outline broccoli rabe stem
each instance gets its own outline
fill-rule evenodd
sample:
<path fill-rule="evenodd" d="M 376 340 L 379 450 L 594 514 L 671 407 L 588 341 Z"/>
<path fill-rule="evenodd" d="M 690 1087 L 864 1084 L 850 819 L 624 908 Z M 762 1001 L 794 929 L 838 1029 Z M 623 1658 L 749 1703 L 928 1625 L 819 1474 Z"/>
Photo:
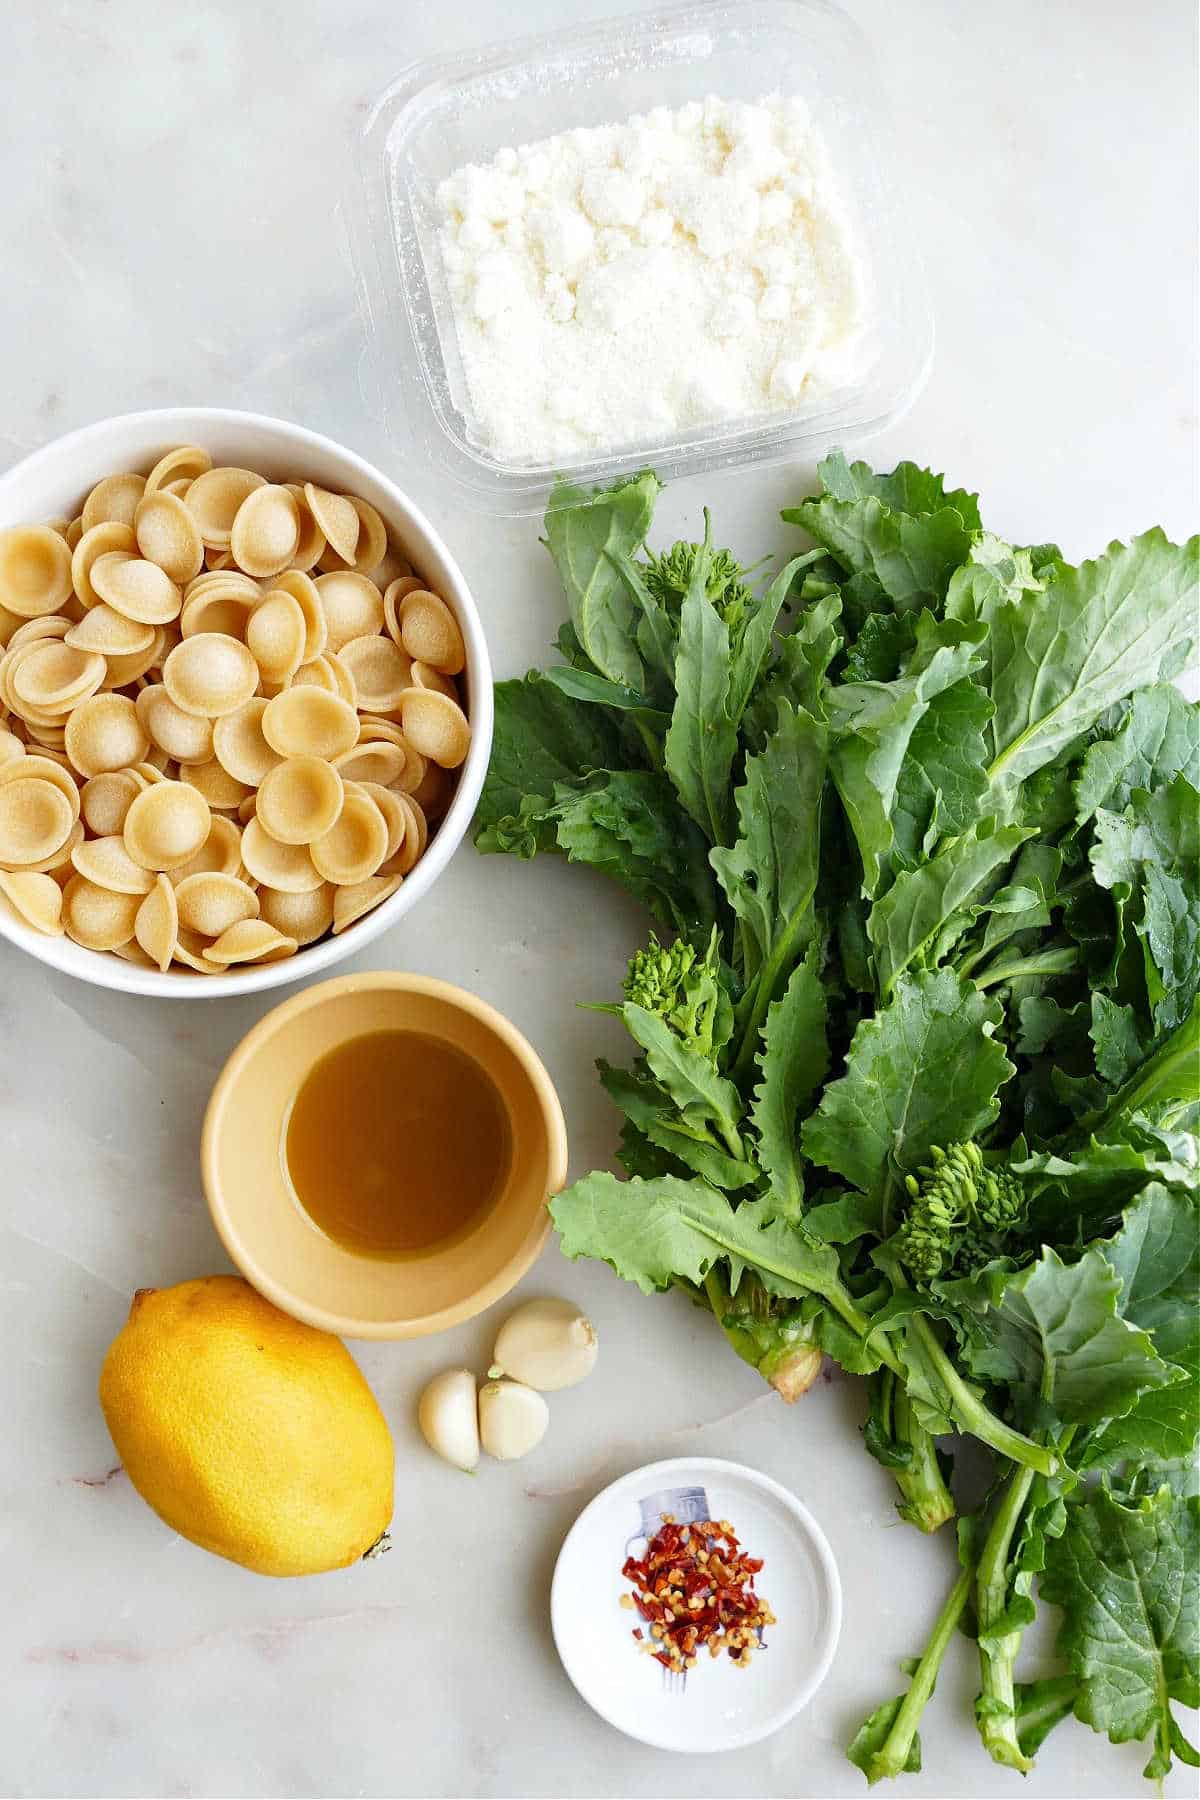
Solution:
<path fill-rule="evenodd" d="M 896 1777 L 905 1771 L 924 1709 L 933 1693 L 940 1667 L 966 1605 L 972 1580 L 972 1569 L 964 1568 L 946 1600 L 894 1721 L 880 1749 L 871 1757 L 866 1770 L 869 1782 Z"/>
<path fill-rule="evenodd" d="M 1024 1773 L 1034 1766 L 1030 1752 L 1056 1721 L 1052 1719 L 1039 1730 L 1039 1721 L 1026 1716 L 1030 1707 L 1015 1683 L 1015 1666 L 1026 1626 L 996 1634 L 1015 1593 L 1011 1567 L 1013 1543 L 1019 1539 L 1036 1472 L 1027 1467 L 1018 1467 L 1011 1475 L 982 1546 L 976 1568 L 976 1605 L 982 1688 L 976 1703 L 976 1719 L 981 1739 L 995 1761 Z M 1064 1454 L 1076 1432 L 1074 1425 L 1059 1433 L 1057 1449 Z"/>
<path fill-rule="evenodd" d="M 1036 1474 L 1032 1467 L 1020 1466 L 1013 1473 L 984 1543 L 976 1570 L 976 1602 L 982 1689 L 976 1704 L 976 1718 L 980 1736 L 993 1760 L 1026 1774 L 1034 1764 L 1023 1752 L 1018 1741 L 1014 1670 L 1023 1632 L 1019 1630 L 993 1635 L 1009 1601 L 1009 1559 L 1013 1541 Z"/>
<path fill-rule="evenodd" d="M 973 977 L 976 987 L 982 989 L 1005 982 L 1037 975 L 1053 975 L 1065 973 L 1075 967 L 1079 959 L 1078 951 L 1070 946 L 1042 951 L 1026 957 L 1002 957 L 978 974 Z"/>
<path fill-rule="evenodd" d="M 929 1385 L 944 1396 L 945 1407 L 960 1430 L 979 1439 L 1008 1460 L 1031 1467 L 1047 1476 L 1054 1474 L 1058 1466 L 1056 1457 L 1046 1448 L 998 1419 L 964 1380 L 940 1342 L 929 1320 L 919 1312 L 911 1313 L 904 1328 L 905 1359 L 921 1368 Z M 876 1252 L 876 1260 L 899 1292 L 910 1286 L 897 1256 L 886 1246 Z"/>
<path fill-rule="evenodd" d="M 704 1292 L 715 1317 L 731 1346 L 739 1356 L 752 1367 L 790 1404 L 810 1388 L 819 1374 L 824 1358 L 807 1328 L 794 1321 L 765 1319 L 744 1323 L 729 1313 L 732 1303 L 727 1287 L 715 1268 L 704 1279 Z"/>
<path fill-rule="evenodd" d="M 916 1419 L 904 1385 L 897 1382 L 892 1405 L 893 1430 L 896 1438 L 907 1443 L 912 1453 L 910 1463 L 892 1470 L 904 1502 L 898 1508 L 900 1516 L 926 1533 L 933 1533 L 955 1516 L 955 1504 L 942 1474 L 933 1437 Z"/>
<path fill-rule="evenodd" d="M 998 1419 L 983 1403 L 962 1378 L 939 1342 L 928 1320 L 920 1314 L 913 1314 L 905 1331 L 911 1345 L 915 1344 L 931 1375 L 944 1391 L 952 1414 L 960 1429 L 979 1439 L 1005 1458 L 1047 1476 L 1054 1475 L 1059 1462 L 1051 1451 Z"/>
<path fill-rule="evenodd" d="M 761 1046 L 761 1031 L 769 1007 L 784 976 L 797 961 L 804 934 L 810 923 L 807 911 L 799 907 L 780 936 L 767 960 L 755 974 L 739 1006 L 738 1023 L 742 1033 L 739 1048 L 730 1073 L 734 1082 L 742 1086 L 753 1076 L 756 1056 Z"/>
<path fill-rule="evenodd" d="M 904 1385 L 889 1368 L 876 1371 L 870 1380 L 871 1402 L 863 1439 L 870 1454 L 891 1471 L 904 1499 L 898 1507 L 901 1516 L 924 1531 L 933 1532 L 954 1515 L 955 1507 L 941 1471 L 933 1438 L 916 1418 Z"/>

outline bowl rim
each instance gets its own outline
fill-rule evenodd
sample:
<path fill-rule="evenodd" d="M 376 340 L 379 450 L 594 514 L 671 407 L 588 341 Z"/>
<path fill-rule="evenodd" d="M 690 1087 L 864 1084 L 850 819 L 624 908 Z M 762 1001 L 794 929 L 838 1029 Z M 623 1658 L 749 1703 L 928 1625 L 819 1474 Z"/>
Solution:
<path fill-rule="evenodd" d="M 440 978 L 399 971 L 378 971 L 337 977 L 311 986 L 271 1009 L 234 1047 L 217 1078 L 205 1110 L 200 1147 L 201 1181 L 212 1222 L 230 1259 L 254 1287 L 282 1310 L 310 1325 L 342 1337 L 387 1341 L 432 1335 L 471 1318 L 504 1297 L 536 1261 L 550 1232 L 551 1220 L 546 1201 L 566 1184 L 568 1154 L 567 1132 L 561 1101 L 545 1065 L 528 1039 L 506 1016 L 476 994 Z M 490 1279 L 459 1301 L 438 1311 L 399 1321 L 364 1320 L 300 1300 L 244 1249 L 219 1178 L 218 1146 L 227 1102 L 246 1066 L 263 1052 L 280 1030 L 311 1009 L 350 994 L 382 991 L 430 996 L 474 1017 L 513 1052 L 532 1086 L 546 1134 L 548 1150 L 547 1190 L 519 1248 Z"/>
<path fill-rule="evenodd" d="M 494 714 L 490 657 L 483 627 L 469 584 L 444 539 L 416 502 L 381 468 L 334 438 L 277 416 L 233 408 L 182 405 L 114 415 L 60 435 L 0 473 L 0 499 L 10 486 L 106 439 L 153 426 L 182 443 L 206 429 L 268 431 L 301 452 L 306 448 L 328 455 L 385 489 L 396 514 L 429 551 L 440 559 L 452 578 L 454 610 L 464 628 L 470 680 L 471 744 L 451 803 L 418 866 L 394 894 L 343 934 L 301 947 L 293 957 L 231 973 L 201 977 L 143 969 L 112 954 L 71 946 L 89 959 L 85 967 L 61 953 L 62 938 L 40 935 L 0 910 L 0 937 L 55 970 L 98 987 L 157 998 L 214 999 L 261 992 L 309 978 L 359 950 L 405 916 L 433 886 L 465 838 L 485 779 L 491 748 Z"/>

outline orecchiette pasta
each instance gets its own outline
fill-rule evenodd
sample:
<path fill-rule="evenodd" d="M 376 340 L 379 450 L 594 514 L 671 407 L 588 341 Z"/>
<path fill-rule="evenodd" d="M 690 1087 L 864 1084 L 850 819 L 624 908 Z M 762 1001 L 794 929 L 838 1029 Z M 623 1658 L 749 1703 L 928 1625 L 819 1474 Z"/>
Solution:
<path fill-rule="evenodd" d="M 430 825 L 444 813 L 471 735 L 458 684 L 466 660 L 463 634 L 450 606 L 416 574 L 376 508 L 362 498 L 218 463 L 199 445 L 169 448 L 146 474 L 125 470 L 98 480 L 72 517 L 0 530 L 0 913 L 28 928 L 149 968 L 207 975 L 292 955 L 331 932 L 339 934 L 391 896 L 425 852 Z"/>

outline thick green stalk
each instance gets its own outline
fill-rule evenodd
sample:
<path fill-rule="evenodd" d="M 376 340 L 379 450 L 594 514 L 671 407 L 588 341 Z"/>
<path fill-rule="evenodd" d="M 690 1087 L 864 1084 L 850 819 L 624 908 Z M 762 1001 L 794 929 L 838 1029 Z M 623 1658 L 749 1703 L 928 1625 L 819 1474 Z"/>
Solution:
<path fill-rule="evenodd" d="M 940 1383 L 950 1402 L 950 1407 L 958 1427 L 987 1444 L 1001 1456 L 1048 1476 L 1055 1474 L 1058 1463 L 1053 1453 L 997 1418 L 969 1388 L 940 1344 L 928 1320 L 919 1314 L 913 1314 L 906 1329 L 916 1341 L 934 1376 Z"/>
<path fill-rule="evenodd" d="M 943 1477 L 933 1437 L 915 1418 L 906 1390 L 901 1380 L 896 1384 L 892 1402 L 893 1429 L 896 1439 L 907 1443 L 912 1452 L 911 1461 L 903 1467 L 896 1466 L 892 1472 L 905 1503 L 898 1508 L 901 1517 L 927 1533 L 932 1533 L 955 1516 L 955 1504 Z"/>
<path fill-rule="evenodd" d="M 866 1772 L 869 1781 L 896 1777 L 905 1771 L 923 1711 L 933 1692 L 939 1670 L 966 1604 L 971 1586 L 972 1570 L 964 1568 L 947 1598 L 894 1721 L 882 1746 L 870 1759 Z"/>
<path fill-rule="evenodd" d="M 781 934 L 765 963 L 756 975 L 739 1049 L 731 1073 L 732 1078 L 740 1087 L 753 1074 L 755 1056 L 759 1048 L 760 1032 L 777 985 L 798 959 L 805 927 L 811 925 L 811 893 L 807 903 L 796 910 L 789 924 Z"/>
<path fill-rule="evenodd" d="M 811 1386 L 818 1376 L 825 1356 L 804 1328 L 768 1320 L 745 1324 L 729 1317 L 729 1309 L 732 1304 L 728 1291 L 717 1270 L 712 1268 L 704 1280 L 704 1290 L 713 1313 L 731 1346 L 741 1359 L 754 1368 L 787 1402 L 792 1403 Z"/>
<path fill-rule="evenodd" d="M 716 1122 L 719 1133 L 734 1160 L 740 1162 L 747 1162 L 745 1146 L 733 1120 L 719 1118 Z"/>
<path fill-rule="evenodd" d="M 1069 946 L 1045 950 L 1026 957 L 1000 959 L 973 978 L 976 987 L 981 990 L 1004 981 L 1040 975 L 1053 975 L 1067 972 L 1076 966 L 1079 959 L 1077 950 Z"/>
<path fill-rule="evenodd" d="M 1009 1601 L 1009 1560 L 1013 1540 L 1035 1477 L 1034 1469 L 1020 1465 L 1014 1471 L 984 1543 L 976 1570 L 976 1602 L 982 1690 L 976 1704 L 977 1724 L 983 1743 L 995 1761 L 1026 1774 L 1034 1763 L 1022 1751 L 1018 1740 L 1014 1678 L 1015 1663 L 1023 1632 L 1019 1629 L 996 1637 L 993 1630 L 1003 1616 Z"/>
<path fill-rule="evenodd" d="M 928 1319 L 916 1311 L 909 1316 L 905 1328 L 907 1355 L 924 1363 L 929 1380 L 944 1391 L 952 1415 L 959 1429 L 981 1440 L 1010 1461 L 1029 1466 L 1048 1476 L 1055 1472 L 1058 1460 L 1044 1447 L 998 1419 L 964 1381 L 938 1339 Z M 909 1288 L 909 1282 L 896 1257 L 883 1245 L 875 1258 L 898 1291 Z M 893 1182 L 890 1177 L 884 1207 Z"/>
<path fill-rule="evenodd" d="M 1032 1753 L 1062 1712 L 1060 1693 L 1053 1696 L 1050 1713 L 1043 1718 L 1032 1715 L 1028 1695 L 1047 1684 L 1033 1684 L 1023 1691 L 1015 1684 L 1015 1666 L 1026 1624 L 996 1634 L 1016 1593 L 1011 1566 L 1013 1540 L 1019 1538 L 1035 1472 L 1025 1466 L 1016 1468 L 991 1523 L 978 1560 L 976 1574 L 976 1605 L 981 1672 L 981 1691 L 976 1703 L 976 1717 L 981 1739 L 995 1761 L 1024 1773 L 1033 1767 Z M 1056 1449 L 1064 1455 L 1078 1429 L 1072 1424 L 1059 1433 Z"/>

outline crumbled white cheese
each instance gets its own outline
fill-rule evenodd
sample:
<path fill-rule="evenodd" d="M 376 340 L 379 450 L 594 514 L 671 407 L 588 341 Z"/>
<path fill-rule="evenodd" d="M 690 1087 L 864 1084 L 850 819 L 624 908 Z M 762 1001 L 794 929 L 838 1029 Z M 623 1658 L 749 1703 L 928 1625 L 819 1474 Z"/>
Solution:
<path fill-rule="evenodd" d="M 467 390 L 459 398 L 474 438 L 506 462 L 555 462 L 729 419 L 796 407 L 852 380 L 864 325 L 863 272 L 822 141 L 802 100 L 773 97 L 750 105 L 710 98 L 672 112 L 660 107 L 619 125 L 578 129 L 537 144 L 502 149 L 489 164 L 464 166 L 439 184 L 440 242 Z"/>

